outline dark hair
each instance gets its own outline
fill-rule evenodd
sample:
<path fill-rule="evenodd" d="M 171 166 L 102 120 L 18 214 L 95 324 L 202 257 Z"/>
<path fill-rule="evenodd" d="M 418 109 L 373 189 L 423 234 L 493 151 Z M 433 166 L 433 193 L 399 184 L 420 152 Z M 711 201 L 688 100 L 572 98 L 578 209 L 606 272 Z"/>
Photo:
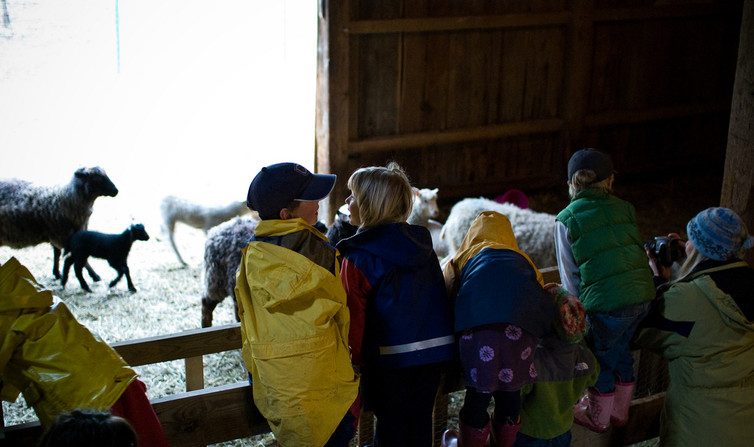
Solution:
<path fill-rule="evenodd" d="M 55 422 L 49 427 L 40 440 L 39 447 L 133 447 L 138 446 L 136 434 L 130 424 L 124 419 L 113 415 L 107 412 L 98 412 L 90 410 L 74 410 L 69 413 L 60 414 Z"/>

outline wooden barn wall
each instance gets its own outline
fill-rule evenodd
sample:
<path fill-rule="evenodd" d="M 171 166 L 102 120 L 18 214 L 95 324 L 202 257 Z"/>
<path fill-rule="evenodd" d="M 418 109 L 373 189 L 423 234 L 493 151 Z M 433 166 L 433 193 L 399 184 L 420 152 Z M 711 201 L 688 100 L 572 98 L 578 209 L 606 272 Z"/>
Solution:
<path fill-rule="evenodd" d="M 439 187 L 445 199 L 474 195 L 495 195 L 510 187 L 531 188 L 563 184 L 566 161 L 573 150 L 587 145 L 611 152 L 622 174 L 656 173 L 672 167 L 710 166 L 722 173 L 741 16 L 741 1 L 675 1 L 671 2 L 590 0 L 557 1 L 353 0 L 328 0 L 321 5 L 320 16 L 317 129 L 317 170 L 339 174 L 341 180 L 331 198 L 331 206 L 340 205 L 346 195 L 345 180 L 356 168 L 396 160 L 405 167 L 415 186 Z"/>

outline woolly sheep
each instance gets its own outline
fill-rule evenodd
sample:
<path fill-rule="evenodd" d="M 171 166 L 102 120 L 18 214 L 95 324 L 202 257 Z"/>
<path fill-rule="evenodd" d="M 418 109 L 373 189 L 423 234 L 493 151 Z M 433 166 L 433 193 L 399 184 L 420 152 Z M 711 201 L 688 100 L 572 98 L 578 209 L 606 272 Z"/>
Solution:
<path fill-rule="evenodd" d="M 163 229 L 167 234 L 171 246 L 179 261 L 183 266 L 187 265 L 178 250 L 174 238 L 175 223 L 180 222 L 195 228 L 201 229 L 206 233 L 211 228 L 234 217 L 243 215 L 250 212 L 244 201 L 235 201 L 227 205 L 218 207 L 208 207 L 174 196 L 166 196 L 161 203 L 161 210 Z"/>
<path fill-rule="evenodd" d="M 47 242 L 53 245 L 53 276 L 60 279 L 59 262 L 61 251 L 70 236 L 77 231 L 86 230 L 95 199 L 101 196 L 115 197 L 119 191 L 101 167 L 77 168 L 69 184 L 54 186 L 39 186 L 27 181 L 18 179 L 0 180 L 0 244 L 14 248 L 21 248 Z M 98 281 L 99 277 L 87 263 L 86 267 L 93 280 Z"/>
<path fill-rule="evenodd" d="M 519 247 L 530 256 L 539 268 L 556 266 L 554 239 L 554 232 L 556 221 L 554 215 L 519 208 L 513 204 L 507 203 L 503 204 L 481 197 L 479 198 L 466 198 L 455 204 L 452 208 L 442 230 L 441 238 L 448 243 L 449 254 L 454 254 L 460 245 L 472 222 L 481 211 L 488 210 L 496 211 L 508 217 L 511 222 Z"/>
<path fill-rule="evenodd" d="M 252 240 L 258 221 L 247 217 L 238 217 L 212 228 L 209 232 L 205 244 L 203 271 L 203 284 L 204 290 L 202 298 L 202 327 L 211 327 L 215 307 L 229 295 L 233 298 L 237 321 L 238 319 L 236 299 L 234 291 L 236 282 L 236 275 L 241 259 L 241 250 Z"/>
<path fill-rule="evenodd" d="M 423 189 L 413 188 L 414 192 L 414 198 L 412 211 L 407 220 L 409 224 L 419 225 L 427 227 L 431 235 L 433 244 L 433 248 L 437 256 L 442 258 L 448 255 L 448 244 L 440 236 L 442 230 L 443 224 L 433 219 L 439 216 L 439 208 L 437 203 L 438 189 Z"/>
<path fill-rule="evenodd" d="M 84 279 L 82 273 L 82 269 L 90 256 L 107 260 L 110 266 L 117 271 L 117 276 L 109 284 L 110 288 L 114 287 L 125 274 L 129 291 L 133 293 L 137 291 L 132 281 L 127 263 L 127 259 L 134 240 L 140 240 L 145 241 L 149 240 L 149 236 L 142 224 L 133 224 L 120 234 L 107 234 L 94 231 L 81 230 L 73 234 L 66 243 L 65 252 L 69 256 L 65 259 L 62 277 L 62 286 L 65 287 L 71 265 L 73 264 L 75 273 L 82 288 L 86 291 L 92 292 Z"/>

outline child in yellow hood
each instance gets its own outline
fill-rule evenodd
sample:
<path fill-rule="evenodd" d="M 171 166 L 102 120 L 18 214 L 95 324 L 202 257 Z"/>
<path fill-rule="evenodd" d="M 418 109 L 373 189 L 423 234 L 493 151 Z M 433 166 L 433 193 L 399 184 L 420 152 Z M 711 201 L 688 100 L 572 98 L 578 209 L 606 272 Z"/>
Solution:
<path fill-rule="evenodd" d="M 65 304 L 39 285 L 29 271 L 15 257 L 0 265 L 0 373 L 1 385 L 0 394 L 5 401 L 14 402 L 21 392 L 29 406 L 33 407 L 43 426 L 49 427 L 58 415 L 81 408 L 110 412 L 127 420 L 133 426 L 139 438 L 139 445 L 160 447 L 168 444 L 159 421 L 146 395 L 146 386 L 137 379 L 137 375 L 113 349 L 90 332 L 76 320 Z"/>
<path fill-rule="evenodd" d="M 550 294 L 543 289 L 543 279 L 536 266 L 527 255 L 519 249 L 509 220 L 501 214 L 491 211 L 483 211 L 474 220 L 458 251 L 444 269 L 446 284 L 454 301 L 455 317 L 454 328 L 459 340 L 459 353 L 466 390 L 464 404 L 459 414 L 460 446 L 486 446 L 490 435 L 492 447 L 512 446 L 520 426 L 521 388 L 535 381 L 537 372 L 534 362 L 534 351 L 540 338 L 552 333 L 557 316 L 555 304 Z M 494 396 L 494 412 L 491 419 L 486 409 Z"/>
<path fill-rule="evenodd" d="M 279 445 L 300 447 L 347 446 L 355 430 L 356 417 L 350 410 L 357 396 L 359 381 L 352 367 L 348 348 L 349 316 L 336 251 L 321 232 L 313 226 L 317 221 L 318 202 L 330 194 L 336 179 L 336 175 L 314 174 L 296 163 L 280 163 L 262 168 L 253 180 L 248 190 L 247 205 L 259 213 L 261 220 L 256 229 L 255 237 L 243 251 L 235 289 L 243 341 L 242 355 L 251 377 L 255 405 L 267 420 Z"/>

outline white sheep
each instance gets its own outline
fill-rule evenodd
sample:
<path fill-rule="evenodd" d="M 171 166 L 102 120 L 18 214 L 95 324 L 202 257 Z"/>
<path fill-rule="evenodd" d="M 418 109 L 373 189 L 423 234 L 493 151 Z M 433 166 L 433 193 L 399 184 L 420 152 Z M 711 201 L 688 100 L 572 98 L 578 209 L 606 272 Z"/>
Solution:
<path fill-rule="evenodd" d="M 236 282 L 236 275 L 241 259 L 241 251 L 253 239 L 258 220 L 247 217 L 238 217 L 212 228 L 208 233 L 205 245 L 203 271 L 203 281 L 204 291 L 201 299 L 202 305 L 202 327 L 212 326 L 213 312 L 217 305 L 229 295 L 233 298 L 236 311 L 236 319 L 238 320 L 236 299 L 234 291 Z"/>
<path fill-rule="evenodd" d="M 78 168 L 67 185 L 40 186 L 18 179 L 0 180 L 0 244 L 14 248 L 21 248 L 47 242 L 53 245 L 53 274 L 55 278 L 60 278 L 59 264 L 60 254 L 68 238 L 75 232 L 87 229 L 94 202 L 100 196 L 114 197 L 118 194 L 118 190 L 101 167 Z M 97 281 L 101 278 L 86 264 L 86 268 L 93 280 Z"/>
<path fill-rule="evenodd" d="M 409 224 L 419 225 L 427 227 L 431 235 L 434 249 L 438 257 L 443 258 L 448 254 L 448 244 L 440 236 L 442 230 L 443 224 L 433 219 L 439 217 L 439 208 L 437 203 L 438 189 L 424 189 L 413 188 L 414 196 L 412 211 L 407 220 Z"/>
<path fill-rule="evenodd" d="M 450 254 L 454 254 L 460 245 L 472 222 L 481 211 L 489 210 L 498 212 L 508 217 L 511 222 L 519 247 L 530 256 L 537 266 L 541 268 L 556 266 L 554 239 L 554 232 L 556 221 L 554 215 L 536 212 L 526 209 L 522 209 L 510 203 L 501 203 L 481 197 L 479 198 L 467 198 L 460 201 L 453 206 L 441 232 L 441 237 L 448 245 Z"/>
<path fill-rule="evenodd" d="M 165 196 L 162 201 L 160 206 L 162 218 L 163 232 L 167 233 L 170 244 L 179 261 L 183 266 L 187 265 L 178 250 L 174 238 L 174 232 L 176 223 L 180 222 L 195 228 L 201 229 L 206 233 L 211 228 L 234 217 L 250 213 L 245 201 L 236 201 L 224 206 L 213 207 L 205 206 L 174 196 Z"/>

